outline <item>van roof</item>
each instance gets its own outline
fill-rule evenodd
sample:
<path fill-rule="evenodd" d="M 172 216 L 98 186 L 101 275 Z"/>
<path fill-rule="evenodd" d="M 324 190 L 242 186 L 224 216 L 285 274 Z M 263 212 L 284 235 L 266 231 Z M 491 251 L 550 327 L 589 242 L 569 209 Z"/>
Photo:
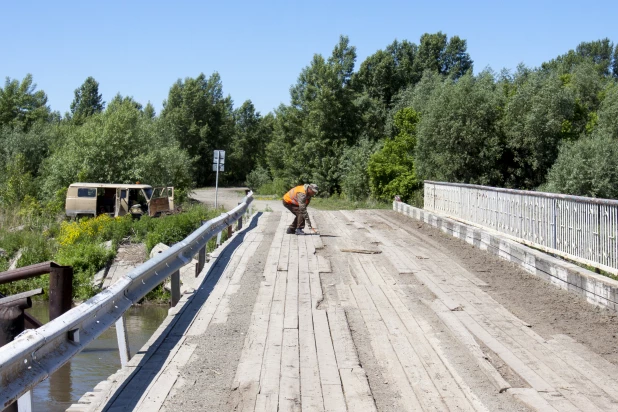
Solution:
<path fill-rule="evenodd" d="M 77 182 L 79 183 L 73 183 L 68 187 L 74 187 L 97 188 L 117 188 L 140 189 L 152 188 L 152 186 L 143 184 L 132 184 L 110 183 L 83 183 Z"/>

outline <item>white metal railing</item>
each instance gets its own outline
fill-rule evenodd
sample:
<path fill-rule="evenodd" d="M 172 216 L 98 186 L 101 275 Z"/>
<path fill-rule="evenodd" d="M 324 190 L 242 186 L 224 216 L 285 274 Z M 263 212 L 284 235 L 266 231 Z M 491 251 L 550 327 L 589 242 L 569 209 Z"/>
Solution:
<path fill-rule="evenodd" d="M 0 348 L 0 409 L 4 409 L 19 397 L 29 391 L 63 365 L 116 322 L 119 341 L 120 354 L 123 366 L 128 362 L 128 353 L 123 316 L 126 310 L 171 275 L 178 276 L 177 272 L 197 254 L 203 254 L 208 241 L 227 227 L 239 220 L 239 225 L 253 198 L 250 192 L 238 206 L 229 212 L 207 222 L 185 239 L 141 265 L 107 289 L 50 322 L 37 329 L 26 330 L 13 341 Z"/>
<path fill-rule="evenodd" d="M 424 188 L 424 209 L 436 212 L 470 223 L 492 229 L 535 247 L 618 275 L 618 201 L 529 191 L 515 190 L 473 185 L 425 181 Z"/>

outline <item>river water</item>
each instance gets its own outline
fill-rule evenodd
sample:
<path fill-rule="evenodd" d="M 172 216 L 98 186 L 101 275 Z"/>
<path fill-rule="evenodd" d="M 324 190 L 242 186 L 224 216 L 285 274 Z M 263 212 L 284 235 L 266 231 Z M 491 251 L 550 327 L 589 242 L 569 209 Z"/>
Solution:
<path fill-rule="evenodd" d="M 49 378 L 40 383 L 33 391 L 33 411 L 65 411 L 71 404 L 76 403 L 84 393 L 91 391 L 97 384 L 116 372 L 121 367 L 119 355 L 115 328 L 113 326 L 105 332 Z M 165 305 L 145 305 L 131 307 L 126 313 L 126 321 L 128 332 L 130 349 L 132 356 L 145 344 L 167 315 L 169 306 Z M 27 311 L 44 324 L 49 318 L 47 302 L 34 302 L 32 308 Z"/>

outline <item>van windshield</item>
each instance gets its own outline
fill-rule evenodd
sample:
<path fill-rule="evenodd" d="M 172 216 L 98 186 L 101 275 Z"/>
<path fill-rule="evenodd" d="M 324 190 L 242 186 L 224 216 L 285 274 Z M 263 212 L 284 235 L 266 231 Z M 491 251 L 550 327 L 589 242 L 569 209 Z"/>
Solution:
<path fill-rule="evenodd" d="M 149 201 L 151 199 L 153 190 L 152 188 L 144 188 L 143 190 L 145 195 Z"/>

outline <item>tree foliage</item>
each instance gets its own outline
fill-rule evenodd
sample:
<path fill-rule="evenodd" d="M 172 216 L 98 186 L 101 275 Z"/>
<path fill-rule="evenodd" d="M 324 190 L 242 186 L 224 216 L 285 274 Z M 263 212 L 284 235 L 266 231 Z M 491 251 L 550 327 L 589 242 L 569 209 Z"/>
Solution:
<path fill-rule="evenodd" d="M 4 88 L 0 88 L 0 126 L 7 125 L 22 130 L 27 130 L 35 123 L 41 121 L 49 121 L 50 109 L 47 105 L 47 96 L 42 90 L 36 91 L 37 85 L 33 83 L 33 78 L 31 74 L 27 74 L 21 82 L 17 80 L 12 80 L 7 77 L 5 81 Z"/>
<path fill-rule="evenodd" d="M 417 139 L 417 129 L 421 116 L 411 108 L 404 108 L 395 115 L 394 123 L 398 133 L 395 138 L 386 140 L 383 147 L 372 155 L 367 166 L 372 196 L 379 200 L 392 201 L 395 195 L 399 195 L 405 202 L 411 199 L 415 190 L 419 188 L 419 181 L 416 174 L 415 159 L 415 151 Z"/>
<path fill-rule="evenodd" d="M 194 161 L 194 181 L 201 186 L 214 182 L 214 176 L 212 170 L 212 158 L 214 150 L 225 150 L 229 148 L 230 141 L 234 131 L 233 108 L 231 97 L 224 97 L 220 75 L 216 72 L 207 79 L 203 73 L 194 78 L 187 78 L 183 81 L 179 80 L 170 88 L 168 99 L 164 102 L 161 117 L 165 121 L 172 136 L 189 155 Z"/>
<path fill-rule="evenodd" d="M 70 106 L 70 108 L 73 120 L 79 123 L 83 122 L 85 118 L 101 112 L 104 110 L 105 104 L 99 91 L 99 83 L 92 77 L 88 77 L 81 86 L 74 91 L 75 96 Z"/>

